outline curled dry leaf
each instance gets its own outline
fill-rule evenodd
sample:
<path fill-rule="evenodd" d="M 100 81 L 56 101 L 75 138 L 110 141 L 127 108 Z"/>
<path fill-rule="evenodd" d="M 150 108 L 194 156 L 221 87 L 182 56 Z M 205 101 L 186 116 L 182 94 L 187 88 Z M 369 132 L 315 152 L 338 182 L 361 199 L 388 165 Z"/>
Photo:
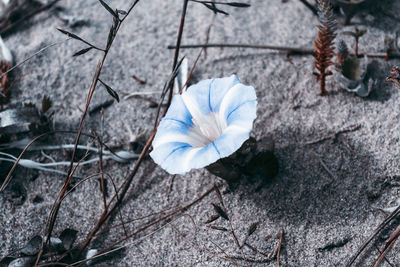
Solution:
<path fill-rule="evenodd" d="M 117 9 L 117 13 L 123 15 L 127 15 L 127 11 L 123 10 L 121 10 Z"/>

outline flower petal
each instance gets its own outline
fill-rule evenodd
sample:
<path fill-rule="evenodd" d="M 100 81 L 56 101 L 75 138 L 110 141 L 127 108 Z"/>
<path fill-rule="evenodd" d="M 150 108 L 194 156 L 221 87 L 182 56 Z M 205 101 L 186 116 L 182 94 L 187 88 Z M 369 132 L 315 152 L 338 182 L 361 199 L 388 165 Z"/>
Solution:
<path fill-rule="evenodd" d="M 160 165 L 161 167 L 167 171 L 172 174 L 179 173 L 179 169 L 174 169 L 176 168 L 180 168 L 183 166 L 180 164 L 169 164 L 169 159 L 172 155 L 176 155 L 172 158 L 176 158 L 176 156 L 182 155 L 185 153 L 181 153 L 192 149 L 188 144 L 179 142 L 169 142 L 171 143 L 166 143 L 159 146 L 150 153 L 150 155 L 156 164 Z"/>
<path fill-rule="evenodd" d="M 236 75 L 232 75 L 229 77 L 210 79 L 205 80 L 198 83 L 189 87 L 184 93 L 188 94 L 191 98 L 196 100 L 198 106 L 199 106 L 201 113 L 205 114 L 209 114 L 211 112 L 218 112 L 221 101 L 226 93 L 235 85 L 240 82 Z"/>
<path fill-rule="evenodd" d="M 190 113 L 184 103 L 181 95 L 177 94 L 179 95 L 174 95 L 170 106 L 163 120 L 166 119 L 174 120 L 182 122 L 182 123 L 187 125 L 187 127 L 191 127 L 193 126 L 192 117 Z"/>
<path fill-rule="evenodd" d="M 253 100 L 249 101 L 241 104 L 230 112 L 227 116 L 226 118 L 228 126 L 229 127 L 233 125 L 238 126 L 245 128 L 250 132 L 253 127 L 253 121 L 254 121 L 256 117 L 256 113 L 257 101 Z"/>
<path fill-rule="evenodd" d="M 220 107 L 218 114 L 220 123 L 223 125 L 225 123 L 228 127 L 227 117 L 237 108 L 241 105 L 248 102 L 255 101 L 257 99 L 254 88 L 251 86 L 246 86 L 239 83 L 232 87 L 225 95 L 221 102 Z"/>
<path fill-rule="evenodd" d="M 195 131 L 193 131 L 194 127 L 188 127 L 187 125 L 180 121 L 169 118 L 164 118 L 160 123 L 157 129 L 157 133 L 155 138 L 152 144 L 154 149 L 158 148 L 161 145 L 170 142 L 176 142 L 185 143 L 191 146 L 196 147 L 202 147 L 209 142 L 205 137 Z"/>
<path fill-rule="evenodd" d="M 256 99 L 251 101 L 245 102 L 236 107 L 226 118 L 228 127 L 224 131 L 222 135 L 214 142 L 222 158 L 227 157 L 232 154 L 241 147 L 241 146 L 249 137 L 251 131 L 253 127 L 253 122 L 256 117 L 256 109 L 257 103 Z"/>
<path fill-rule="evenodd" d="M 206 80 L 200 81 L 200 82 L 191 86 L 185 91 L 183 91 L 182 95 L 185 95 L 187 99 L 194 103 L 197 108 L 199 112 L 205 115 L 209 114 L 211 111 L 209 102 L 210 100 L 210 88 L 215 79 L 208 79 Z"/>
<path fill-rule="evenodd" d="M 157 129 L 157 133 L 153 142 L 153 150 L 150 154 L 154 161 L 171 174 L 182 174 L 192 169 L 205 167 L 221 158 L 227 157 L 236 151 L 249 137 L 256 114 L 256 95 L 253 87 L 240 84 L 237 76 L 233 75 L 229 77 L 205 80 L 190 87 L 180 95 L 175 95 L 171 105 L 166 115 L 162 120 Z"/>
<path fill-rule="evenodd" d="M 230 77 L 220 78 L 215 79 L 210 88 L 210 101 L 209 99 L 211 109 L 212 111 L 217 113 L 219 110 L 221 102 L 227 92 L 233 87 L 240 82 L 236 75 L 231 75 Z"/>
<path fill-rule="evenodd" d="M 231 125 L 233 126 L 228 126 L 224 132 L 218 139 L 213 142 L 218 150 L 220 155 L 220 158 L 228 157 L 241 147 L 242 144 L 248 139 L 250 135 L 250 131 L 246 128 L 241 127 L 236 125 Z"/>
<path fill-rule="evenodd" d="M 189 159 L 188 164 L 190 165 L 190 169 L 195 169 L 202 168 L 209 165 L 214 162 L 221 158 L 219 152 L 213 142 L 208 145 L 204 147 L 199 149 L 193 156 L 193 157 Z"/>
<path fill-rule="evenodd" d="M 215 148 L 211 144 L 205 147 L 194 148 L 184 143 L 180 143 L 168 143 L 164 144 L 153 150 L 150 154 L 154 161 L 169 173 L 172 174 L 181 174 L 185 173 L 194 168 L 199 168 L 204 167 L 215 161 L 219 159 L 219 155 Z"/>

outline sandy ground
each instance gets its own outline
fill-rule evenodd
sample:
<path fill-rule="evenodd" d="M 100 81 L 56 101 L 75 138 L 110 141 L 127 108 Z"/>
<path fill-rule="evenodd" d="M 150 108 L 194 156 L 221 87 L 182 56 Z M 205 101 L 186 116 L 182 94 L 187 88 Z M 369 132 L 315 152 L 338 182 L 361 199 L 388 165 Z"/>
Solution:
<path fill-rule="evenodd" d="M 282 266 L 343 266 L 387 215 L 379 209 L 395 206 L 400 193 L 399 141 L 400 93 L 395 87 L 382 81 L 396 61 L 376 60 L 377 75 L 381 81 L 368 98 L 361 98 L 339 89 L 334 79 L 328 79 L 329 96 L 320 97 L 314 75 L 312 56 L 294 56 L 287 60 L 284 54 L 267 51 L 246 49 L 207 49 L 207 57 L 202 57 L 194 74 L 194 80 L 237 74 L 243 83 L 256 87 L 259 105 L 253 135 L 258 138 L 268 135 L 274 137 L 280 170 L 275 180 L 261 187 L 259 182 L 244 180 L 223 198 L 239 240 L 243 241 L 250 224 L 260 222 L 256 231 L 247 242 L 267 255 L 277 248 L 281 229 L 285 232 L 280 259 Z M 140 2 L 123 26 L 107 59 L 101 78 L 113 87 L 121 97 L 131 92 L 161 91 L 171 70 L 173 54 L 166 46 L 175 43 L 182 1 L 153 0 Z M 153 235 L 129 240 L 127 248 L 122 254 L 103 264 L 117 266 L 234 266 L 230 262 L 213 255 L 209 251 L 223 257 L 220 247 L 229 255 L 248 258 L 247 266 L 277 266 L 275 262 L 245 247 L 240 251 L 228 233 L 208 228 L 203 224 L 214 212 L 211 203 L 217 202 L 217 197 L 212 194 L 185 213 L 190 215 L 177 218 Z M 101 53 L 92 51 L 83 56 L 72 58 L 72 54 L 85 46 L 73 39 L 49 49 L 15 71 L 14 76 L 20 78 L 14 86 L 10 99 L 11 105 L 30 101 L 39 104 L 43 95 L 49 95 L 53 101 L 55 129 L 76 129 L 84 107 L 83 103 Z M 230 16 L 218 15 L 211 30 L 209 42 L 267 44 L 311 48 L 316 32 L 317 18 L 299 1 L 291 0 L 285 4 L 281 0 L 254 1 L 248 9 L 225 8 Z M 21 170 L 16 172 L 12 182 L 21 192 L 15 194 L 12 185 L 0 196 L 0 256 L 20 248 L 33 236 L 41 233 L 52 205 L 64 181 L 64 176 Z M 173 178 L 148 159 L 143 163 L 122 209 L 122 217 L 126 220 L 136 218 L 190 201 L 221 180 L 204 170 L 197 170 Z M 42 14 L 4 38 L 18 63 L 44 46 L 66 39 L 56 27 L 69 30 L 100 46 L 105 46 L 111 18 L 97 1 L 62 0 L 58 5 L 66 8 L 64 15 L 90 20 L 88 25 L 71 29 L 58 18 L 55 12 Z M 129 150 L 129 128 L 136 135 L 147 137 L 151 133 L 156 111 L 145 101 L 133 98 L 114 104 L 105 110 L 105 135 L 109 145 Z M 78 229 L 80 241 L 86 236 L 102 210 L 101 192 L 97 181 L 89 180 L 77 188 L 63 203 L 54 230 L 56 236 L 65 228 Z M 393 36 L 400 27 L 398 22 L 377 12 L 357 17 L 352 21 L 369 30 L 360 42 L 360 52 L 383 52 L 384 38 Z M 213 18 L 213 13 L 199 4 L 190 1 L 182 43 L 201 43 L 205 41 L 207 29 Z M 119 164 L 108 160 L 104 169 L 120 184 L 132 164 Z M 122 229 L 110 229 L 107 235 L 92 243 L 91 248 L 103 248 L 124 236 Z M 386 258 L 395 266 L 400 266 L 400 246 L 397 242 Z M 373 246 L 359 261 L 359 266 L 368 266 L 379 254 Z M 326 137 L 355 124 L 359 129 L 310 145 L 305 143 Z M 100 130 L 100 115 L 87 117 L 86 130 Z M 92 105 L 98 104 L 110 98 L 104 87 L 98 87 Z M 340 25 L 337 36 L 352 45 L 354 40 L 340 33 L 355 27 Z M 181 55 L 186 55 L 191 66 L 200 50 L 182 50 Z M 114 0 L 109 5 L 123 9 L 128 8 L 128 1 Z M 56 152 L 50 154 L 58 160 L 69 160 L 69 153 Z M 97 171 L 97 165 L 80 169 L 79 174 L 87 175 Z M 127 231 L 132 232 L 147 221 L 143 220 L 129 224 Z M 51 142 L 71 142 L 74 137 L 61 135 Z M 390 235 L 390 228 L 377 240 L 380 247 Z M 35 152 L 28 157 L 45 162 L 49 160 Z M 132 79 L 132 74 L 146 80 L 146 85 L 140 85 Z M 229 227 L 227 222 L 220 219 L 213 225 Z M 330 249 L 321 249 L 332 243 L 343 245 Z M 246 267 L 246 261 L 235 259 L 236 264 Z M 44 200 L 35 204 L 36 195 Z M 157 100 L 160 94 L 155 94 L 152 99 Z M 7 166 L 0 164 L 3 173 Z"/>

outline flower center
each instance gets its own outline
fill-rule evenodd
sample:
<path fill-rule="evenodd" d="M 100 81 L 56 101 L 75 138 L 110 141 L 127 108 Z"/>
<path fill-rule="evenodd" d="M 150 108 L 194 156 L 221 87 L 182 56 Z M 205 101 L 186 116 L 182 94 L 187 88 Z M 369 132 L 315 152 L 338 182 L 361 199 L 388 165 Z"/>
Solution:
<path fill-rule="evenodd" d="M 226 127 L 220 122 L 218 114 L 212 112 L 207 115 L 203 115 L 202 121 L 203 122 L 199 123 L 194 116 L 192 120 L 195 125 L 189 130 L 191 130 L 189 134 L 194 140 L 195 138 L 197 142 L 193 142 L 191 145 L 195 147 L 207 146 L 207 145 L 216 140 L 222 135 L 223 131 Z"/>
<path fill-rule="evenodd" d="M 220 113 L 211 112 L 207 114 L 202 113 L 197 105 L 197 102 L 192 99 L 188 94 L 184 92 L 181 96 L 186 106 L 192 117 L 192 121 L 194 125 L 190 130 L 188 135 L 190 140 L 189 144 L 194 147 L 202 147 L 206 146 L 220 137 L 227 126 L 226 119 L 219 114 Z"/>

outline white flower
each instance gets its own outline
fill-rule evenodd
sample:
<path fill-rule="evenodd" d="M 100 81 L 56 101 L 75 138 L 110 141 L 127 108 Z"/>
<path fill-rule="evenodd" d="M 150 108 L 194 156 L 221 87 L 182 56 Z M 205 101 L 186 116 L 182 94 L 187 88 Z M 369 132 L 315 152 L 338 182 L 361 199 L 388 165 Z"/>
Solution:
<path fill-rule="evenodd" d="M 157 164 L 171 174 L 183 174 L 192 169 L 202 168 L 211 164 L 221 158 L 227 157 L 236 151 L 249 137 L 256 114 L 257 98 L 253 87 L 241 84 L 236 76 L 233 75 L 229 77 L 204 80 L 190 87 L 181 94 L 175 95 L 166 115 L 161 121 L 157 129 L 157 133 L 153 142 L 153 151 L 149 154 Z"/>

